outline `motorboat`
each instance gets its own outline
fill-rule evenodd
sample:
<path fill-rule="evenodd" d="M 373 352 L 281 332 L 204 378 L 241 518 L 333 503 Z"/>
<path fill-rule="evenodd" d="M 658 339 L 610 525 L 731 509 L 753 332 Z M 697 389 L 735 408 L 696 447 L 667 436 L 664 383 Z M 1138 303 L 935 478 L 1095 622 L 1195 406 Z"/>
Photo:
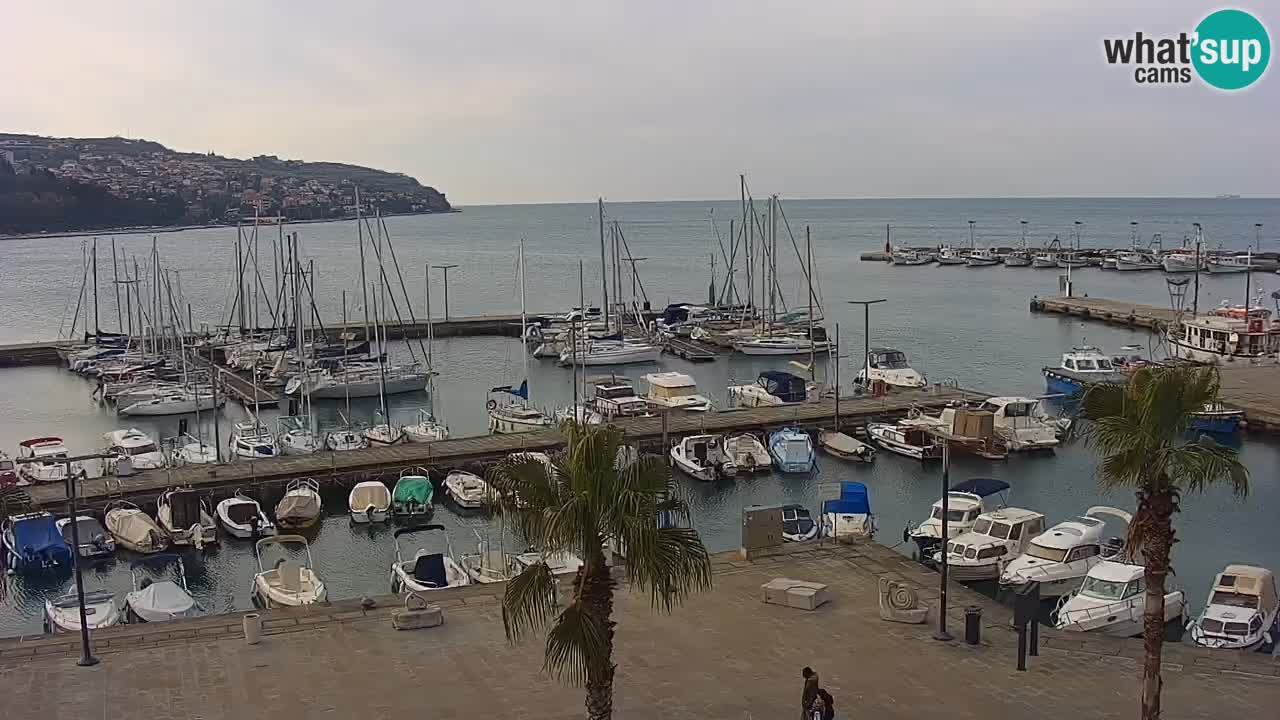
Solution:
<path fill-rule="evenodd" d="M 184 433 L 178 440 L 177 445 L 173 452 L 173 458 L 174 464 L 179 466 L 190 465 L 217 464 L 220 460 L 217 447 L 200 439 Z"/>
<path fill-rule="evenodd" d="M 1124 548 L 1123 536 L 1105 537 L 1106 517 L 1122 520 L 1126 528 L 1132 520 L 1131 514 L 1115 508 L 1098 506 L 1089 508 L 1083 516 L 1056 524 L 1043 533 L 1032 538 L 1026 550 L 1006 565 L 999 579 L 1001 587 L 1020 588 L 1034 582 L 1039 583 L 1041 598 L 1059 597 L 1076 589 L 1091 568 L 1099 562 L 1116 557 Z"/>
<path fill-rule="evenodd" d="M 223 500 L 216 505 L 216 516 L 226 531 L 234 537 L 242 539 L 250 539 L 275 534 L 275 527 L 257 501 L 238 492 L 232 497 Z"/>
<path fill-rule="evenodd" d="M 217 397 L 212 393 L 182 389 L 176 389 L 161 395 L 142 399 L 123 407 L 117 406 L 117 413 L 122 416 L 163 416 L 189 414 L 201 411 L 218 409 L 225 405 L 225 397 Z"/>
<path fill-rule="evenodd" d="M 45 483 L 66 482 L 68 471 L 72 474 L 83 477 L 85 473 L 82 464 L 76 461 L 67 462 L 68 451 L 62 439 L 57 437 L 40 437 L 19 442 L 19 459 L 27 462 L 20 462 L 18 471 L 19 485 Z"/>
<path fill-rule="evenodd" d="M 781 506 L 783 528 L 781 533 L 785 542 L 798 542 L 810 540 L 817 537 L 819 530 L 819 526 L 813 519 L 809 510 L 800 505 L 790 504 Z"/>
<path fill-rule="evenodd" d="M 1001 260 L 992 248 L 989 247 L 985 248 L 979 248 L 972 250 L 967 259 L 967 265 L 970 267 L 986 267 L 1000 264 Z"/>
<path fill-rule="evenodd" d="M 865 430 L 869 438 L 882 448 L 900 455 L 922 461 L 936 460 L 942 458 L 942 448 L 926 428 L 896 424 L 870 423 Z"/>
<path fill-rule="evenodd" d="M 1135 637 L 1143 634 L 1146 596 L 1143 566 L 1115 560 L 1102 560 L 1091 567 L 1079 588 L 1060 599 L 1055 614 L 1056 629 L 1077 632 L 1092 632 L 1115 637 Z M 1185 593 L 1181 590 L 1166 591 L 1164 602 L 1165 625 L 1180 624 L 1186 609 Z"/>
<path fill-rule="evenodd" d="M 1004 442 L 1010 451 L 1021 451 L 1052 450 L 1059 445 L 1059 427 L 1056 421 L 1044 415 L 1040 409 L 1040 401 L 1034 398 L 1010 396 L 1008 397 L 991 397 L 984 401 L 980 409 L 992 413 L 995 432 Z"/>
<path fill-rule="evenodd" d="M 349 511 L 352 522 L 359 524 L 384 522 L 388 520 L 392 497 L 391 492 L 382 481 L 373 480 L 357 483 L 351 490 L 348 497 Z"/>
<path fill-rule="evenodd" d="M 133 590 L 125 595 L 125 611 L 130 622 L 162 622 L 193 617 L 197 610 L 197 605 L 188 588 L 185 565 L 180 555 L 165 553 L 134 561 L 130 569 Z"/>
<path fill-rule="evenodd" d="M 386 447 L 406 442 L 409 438 L 402 427 L 387 422 L 378 422 L 366 428 L 361 433 L 370 447 Z"/>
<path fill-rule="evenodd" d="M 808 433 L 796 427 L 788 427 L 769 434 L 767 446 L 774 465 L 781 473 L 811 473 L 815 465 L 815 454 L 812 438 Z"/>
<path fill-rule="evenodd" d="M 70 568 L 73 561 L 70 545 L 65 542 L 56 525 L 54 516 L 47 512 L 31 512 L 11 516 L 4 520 L 0 535 L 6 554 L 6 567 L 14 573 L 31 573 L 43 571 Z"/>
<path fill-rule="evenodd" d="M 644 398 L 648 403 L 662 408 L 687 411 L 708 411 L 712 403 L 703 395 L 699 394 L 695 381 L 691 376 L 677 372 L 648 373 L 642 377 L 648 387 L 647 393 Z"/>
<path fill-rule="evenodd" d="M 1002 508 L 998 510 L 985 512 L 978 516 L 970 530 L 946 542 L 948 572 L 951 578 L 960 582 L 972 582 L 998 579 L 1006 565 L 1025 550 L 1031 539 L 1044 531 L 1044 517 L 1041 513 L 1019 508 Z M 935 551 L 934 562 L 940 564 L 942 560 L 941 551 Z"/>
<path fill-rule="evenodd" d="M 876 448 L 845 433 L 836 431 L 820 430 L 818 434 L 818 447 L 829 454 L 840 458 L 860 461 L 866 463 L 874 462 Z"/>
<path fill-rule="evenodd" d="M 63 594 L 45 601 L 44 624 L 46 632 L 77 632 L 81 630 L 80 610 L 81 606 L 77 592 L 72 589 Z M 93 590 L 84 592 L 84 602 L 85 624 L 90 631 L 115 626 L 121 622 L 122 612 L 114 594 L 107 590 Z"/>
<path fill-rule="evenodd" d="M 898 427 L 905 429 L 920 429 L 929 433 L 940 432 L 944 433 L 953 450 L 978 456 L 987 459 L 1006 459 L 1009 452 L 1004 440 L 995 430 L 993 413 L 982 408 L 974 408 L 963 402 L 952 402 L 942 409 L 938 415 L 930 415 L 922 408 L 914 405 L 909 411 L 908 417 L 899 421 Z"/>
<path fill-rule="evenodd" d="M 553 415 L 557 424 L 562 424 L 568 421 L 572 421 L 584 425 L 601 425 L 605 423 L 605 418 L 593 409 L 589 402 L 581 402 L 576 405 L 558 408 Z"/>
<path fill-rule="evenodd" d="M 297 478 L 288 483 L 285 493 L 275 508 L 276 523 L 281 529 L 296 530 L 309 527 L 320 521 L 322 510 L 322 502 L 318 483 L 312 478 Z"/>
<path fill-rule="evenodd" d="M 779 371 L 765 371 L 760 373 L 755 383 L 744 385 L 730 385 L 727 389 L 729 398 L 739 407 L 765 407 L 804 402 L 808 395 L 807 384 L 805 379 L 791 373 Z"/>
<path fill-rule="evenodd" d="M 709 482 L 721 479 L 731 479 L 737 476 L 737 467 L 724 448 L 723 436 L 704 434 L 688 436 L 682 439 L 671 448 L 670 455 L 675 467 L 696 479 Z"/>
<path fill-rule="evenodd" d="M 1078 346 L 1062 354 L 1059 367 L 1044 367 L 1043 372 L 1046 379 L 1047 392 L 1070 398 L 1080 394 L 1089 385 L 1100 382 L 1125 382 L 1126 379 L 1113 364 L 1112 358 L 1103 353 L 1099 348 L 1091 346 Z"/>
<path fill-rule="evenodd" d="M 1209 274 L 1230 274 L 1247 272 L 1252 269 L 1252 261 L 1249 255 L 1236 255 L 1234 256 L 1216 256 L 1208 258 L 1205 264 Z"/>
<path fill-rule="evenodd" d="M 1268 569 L 1253 566 L 1232 564 L 1216 576 L 1204 609 L 1188 626 L 1190 638 L 1198 646 L 1216 649 L 1250 650 L 1275 643 L 1280 632 L 1277 619 L 1280 608 L 1274 574 Z"/>
<path fill-rule="evenodd" d="M 868 375 L 872 384 L 878 382 L 891 387 L 909 389 L 923 388 L 928 385 L 927 379 L 909 365 L 906 354 L 894 348 L 880 347 L 868 350 L 865 366 L 859 370 L 854 382 L 866 387 Z"/>
<path fill-rule="evenodd" d="M 489 486 L 483 479 L 472 473 L 459 470 L 454 470 L 447 475 L 443 483 L 447 494 L 455 504 L 464 509 L 479 509 L 488 504 Z"/>
<path fill-rule="evenodd" d="M 476 529 L 477 543 L 477 552 L 464 554 L 459 562 L 472 582 L 480 584 L 490 584 L 508 581 L 521 571 L 516 565 L 513 554 L 508 552 L 500 545 L 496 550 L 486 536 L 482 536 Z"/>
<path fill-rule="evenodd" d="M 280 450 L 287 455 L 304 455 L 311 454 L 320 450 L 323 444 L 323 439 L 312 426 L 311 418 L 307 416 L 290 416 L 277 418 L 277 440 Z"/>
<path fill-rule="evenodd" d="M 392 514 L 399 518 L 426 519 L 433 513 L 433 502 L 434 488 L 425 470 L 419 468 L 420 473 L 408 470 L 403 472 L 396 483 L 392 493 Z"/>
<path fill-rule="evenodd" d="M 1080 256 L 1073 252 L 1067 252 L 1056 255 L 1056 266 L 1063 269 L 1070 268 L 1079 268 L 1088 266 L 1088 259 L 1084 257 Z"/>
<path fill-rule="evenodd" d="M 934 260 L 934 256 L 929 253 L 923 253 L 912 249 L 904 248 L 895 248 L 891 254 L 890 261 L 892 265 L 915 266 L 928 264 Z"/>
<path fill-rule="evenodd" d="M 151 517 L 135 505 L 126 501 L 115 501 L 107 506 L 104 525 L 119 546 L 137 553 L 150 554 L 165 550 L 170 545 L 170 537 Z"/>
<path fill-rule="evenodd" d="M 570 347 L 561 352 L 559 359 L 561 365 L 570 366 L 575 364 L 589 367 L 598 366 L 610 366 L 656 362 L 661 356 L 663 346 L 640 340 L 602 340 L 589 338 L 584 341 L 580 341 L 577 348 Z"/>
<path fill-rule="evenodd" d="M 0 451 L 0 492 L 14 486 L 18 485 L 19 481 L 19 477 L 16 465 L 12 459 L 7 453 Z"/>
<path fill-rule="evenodd" d="M 650 405 L 642 398 L 638 396 L 633 386 L 623 378 L 613 375 L 589 380 L 592 384 L 592 395 L 589 408 L 606 422 L 617 418 L 638 417 L 650 414 Z"/>
<path fill-rule="evenodd" d="M 1270 310 L 1252 304 L 1247 312 L 1240 306 L 1224 304 L 1208 314 L 1182 316 L 1170 324 L 1165 337 L 1172 357 L 1199 363 L 1223 364 L 1236 361 L 1257 362 L 1280 354 L 1280 322 L 1275 321 Z"/>
<path fill-rule="evenodd" d="M 404 426 L 402 430 L 408 442 L 415 443 L 423 443 L 444 440 L 449 437 L 448 427 L 443 423 L 437 421 L 433 415 L 427 409 L 418 409 L 417 422 Z"/>
<path fill-rule="evenodd" d="M 115 541 L 99 521 L 91 515 L 76 515 L 76 526 L 73 531 L 71 518 L 59 518 L 55 524 L 68 548 L 77 547 L 76 539 L 78 536 L 78 553 L 81 558 L 96 559 L 113 556 L 115 549 Z"/>
<path fill-rule="evenodd" d="M 940 248 L 936 258 L 937 264 L 941 266 L 952 265 L 965 265 L 967 261 L 966 255 L 959 249 L 947 246 Z"/>
<path fill-rule="evenodd" d="M 278 450 L 276 438 L 265 425 L 255 419 L 247 422 L 240 422 L 235 424 L 229 442 L 230 451 L 233 457 L 248 459 L 263 459 L 278 456 Z"/>
<path fill-rule="evenodd" d="M 840 540 L 873 539 L 876 529 L 875 517 L 871 511 L 868 491 L 866 485 L 860 482 L 840 482 L 840 498 L 825 500 L 822 507 L 822 535 Z"/>
<path fill-rule="evenodd" d="M 724 442 L 725 453 L 739 471 L 751 474 L 759 472 L 768 472 L 772 464 L 772 460 L 766 447 L 760 440 L 750 433 L 742 433 L 734 436 L 727 437 Z"/>
<path fill-rule="evenodd" d="M 552 427 L 552 419 L 541 411 L 528 405 L 528 384 L 525 380 L 519 387 L 503 386 L 492 388 L 486 406 L 489 417 L 489 427 L 491 432 L 497 434 L 511 434 L 546 429 Z"/>
<path fill-rule="evenodd" d="M 1026 267 L 1031 266 L 1033 262 L 1032 256 L 1026 249 L 1017 249 L 1010 252 L 1004 256 L 1003 261 L 1004 265 L 1008 267 Z"/>
<path fill-rule="evenodd" d="M 1102 256 L 1099 267 L 1104 270 L 1117 270 L 1118 254 L 1111 253 Z"/>
<path fill-rule="evenodd" d="M 947 540 L 951 539 L 971 530 L 978 516 L 987 510 L 1004 506 L 1003 495 L 1010 487 L 1007 482 L 991 478 L 974 478 L 952 485 L 947 494 Z M 942 539 L 943 500 L 939 499 L 933 504 L 928 518 L 915 527 L 904 532 L 916 545 L 921 559 L 930 560 Z M 1001 495 L 997 502 L 989 504 L 987 499 L 994 495 Z"/>
<path fill-rule="evenodd" d="M 1161 261 L 1164 271 L 1168 273 L 1174 273 L 1195 272 L 1200 269 L 1204 269 L 1204 265 L 1203 261 L 1198 261 L 1196 253 L 1184 251 L 1175 251 L 1165 255 Z"/>
<path fill-rule="evenodd" d="M 1245 414 L 1243 410 L 1231 409 L 1218 402 L 1207 403 L 1203 410 L 1190 414 L 1189 430 L 1200 432 L 1208 432 L 1220 434 L 1233 434 L 1245 426 Z"/>
<path fill-rule="evenodd" d="M 1163 266 L 1162 261 L 1150 252 L 1136 250 L 1118 254 L 1115 260 L 1115 269 L 1119 271 L 1141 271 L 1160 270 Z"/>
<path fill-rule="evenodd" d="M 162 530 L 166 532 L 175 546 L 191 546 L 198 550 L 217 544 L 219 539 L 216 520 L 206 497 L 196 490 L 189 488 L 173 488 L 162 493 L 157 501 L 157 513 L 156 518 Z"/>
<path fill-rule="evenodd" d="M 305 538 L 299 535 L 278 535 L 257 540 L 255 547 L 259 569 L 253 580 L 253 598 L 255 605 L 265 608 L 304 606 L 324 602 L 327 595 L 326 587 L 314 568 L 309 544 Z M 287 552 L 287 548 L 301 546 L 304 563 L 294 558 L 299 553 L 289 553 L 277 560 L 269 570 L 263 564 L 264 552 L 273 546 L 278 546 Z"/>
<path fill-rule="evenodd" d="M 110 457 L 103 459 L 103 469 L 105 473 L 122 476 L 131 475 L 137 470 L 159 469 L 165 467 L 165 458 L 156 443 L 149 435 L 135 428 L 111 431 L 104 434 L 104 449 Z"/>
<path fill-rule="evenodd" d="M 396 559 L 391 568 L 391 592 L 419 592 L 471 585 L 471 578 L 456 558 L 446 529 L 443 525 L 429 524 L 397 529 L 394 533 Z M 418 548 L 409 560 L 404 559 L 399 539 L 406 534 L 438 531 L 445 537 L 445 552 L 433 552 L 425 548 Z"/>
<path fill-rule="evenodd" d="M 337 430 L 330 430 L 325 437 L 325 448 L 330 451 L 339 452 L 368 448 L 368 443 L 360 432 L 350 427 L 344 427 Z"/>
<path fill-rule="evenodd" d="M 1032 260 L 1031 266 L 1036 269 L 1058 268 L 1056 253 L 1047 252 L 1045 253 L 1039 253 L 1035 254 Z"/>

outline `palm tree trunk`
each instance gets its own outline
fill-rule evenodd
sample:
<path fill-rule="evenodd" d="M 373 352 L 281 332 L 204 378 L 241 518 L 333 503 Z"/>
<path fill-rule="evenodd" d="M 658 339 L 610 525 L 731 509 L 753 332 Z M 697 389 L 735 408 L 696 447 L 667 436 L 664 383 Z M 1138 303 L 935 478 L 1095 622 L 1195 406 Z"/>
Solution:
<path fill-rule="evenodd" d="M 612 620 L 614 581 L 602 555 L 598 555 L 589 562 L 588 567 L 581 577 L 583 603 L 588 612 L 605 628 L 607 649 L 603 666 L 588 667 L 586 685 L 586 707 L 589 720 L 611 720 L 613 683 L 616 666 L 612 661 L 614 629 L 615 624 Z"/>
<path fill-rule="evenodd" d="M 1144 655 L 1142 701 L 1142 720 L 1159 720 L 1161 713 L 1161 694 L 1162 686 L 1161 669 L 1165 622 L 1165 585 L 1170 566 L 1170 554 L 1174 536 L 1171 519 L 1177 508 L 1176 496 L 1170 490 L 1160 490 L 1150 493 L 1139 493 L 1135 522 L 1139 523 L 1144 561 L 1144 577 L 1146 588 L 1144 622 Z"/>

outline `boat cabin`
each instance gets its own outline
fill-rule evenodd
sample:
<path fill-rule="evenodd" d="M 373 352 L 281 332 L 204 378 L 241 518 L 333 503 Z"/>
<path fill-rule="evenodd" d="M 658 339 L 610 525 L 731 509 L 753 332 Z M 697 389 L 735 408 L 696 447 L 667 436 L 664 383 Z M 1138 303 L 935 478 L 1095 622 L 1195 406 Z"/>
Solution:
<path fill-rule="evenodd" d="M 882 347 L 869 349 L 867 359 L 869 367 L 874 370 L 894 370 L 911 369 L 904 352 L 892 348 Z"/>
<path fill-rule="evenodd" d="M 611 419 L 617 417 L 630 417 L 643 415 L 648 412 L 649 406 L 644 399 L 640 398 L 630 384 L 617 378 L 610 377 L 595 381 L 593 400 L 594 410 L 606 418 Z"/>
<path fill-rule="evenodd" d="M 691 376 L 677 372 L 648 373 L 643 378 L 648 386 L 648 392 L 644 399 L 653 404 L 665 407 L 689 410 L 706 410 L 709 406 L 709 400 L 698 392 L 695 380 Z"/>
<path fill-rule="evenodd" d="M 1093 566 L 1088 573 L 1079 590 L 1079 594 L 1088 598 L 1108 602 L 1122 601 L 1139 595 L 1145 592 L 1144 570 L 1143 566 L 1111 561 L 1102 561 Z"/>
<path fill-rule="evenodd" d="M 1191 625 L 1191 638 L 1198 645 L 1215 648 L 1248 648 L 1260 645 L 1275 626 L 1280 605 L 1273 573 L 1269 569 L 1243 565 L 1228 565 L 1215 579 L 1205 609 Z"/>
<path fill-rule="evenodd" d="M 1208 315 L 1184 318 L 1172 328 L 1168 337 L 1180 357 L 1211 362 L 1223 356 L 1258 358 L 1280 352 L 1280 325 L 1271 320 L 1271 312 L 1263 308 L 1251 308 L 1247 315 L 1243 307 L 1223 307 Z"/>
<path fill-rule="evenodd" d="M 781 371 L 765 371 L 760 373 L 757 379 L 757 384 L 764 389 L 771 395 L 777 398 L 784 403 L 803 402 L 807 397 L 806 380 L 796 375 Z"/>
<path fill-rule="evenodd" d="M 981 514 L 975 521 L 972 529 L 947 543 L 948 564 L 952 566 L 957 580 L 993 579 L 999 576 L 999 571 L 1028 545 L 1031 539 L 1044 531 L 1044 517 L 1041 513 L 1018 508 L 1004 508 Z"/>
<path fill-rule="evenodd" d="M 1104 373 L 1109 374 L 1115 372 L 1115 368 L 1110 358 L 1101 352 L 1097 347 L 1075 347 L 1069 352 L 1063 353 L 1061 365 L 1064 369 L 1079 373 Z"/>

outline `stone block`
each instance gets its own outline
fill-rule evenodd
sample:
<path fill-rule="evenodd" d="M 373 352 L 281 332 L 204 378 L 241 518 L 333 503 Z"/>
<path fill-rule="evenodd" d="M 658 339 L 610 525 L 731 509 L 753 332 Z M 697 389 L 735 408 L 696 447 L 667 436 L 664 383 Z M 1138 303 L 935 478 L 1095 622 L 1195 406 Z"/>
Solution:
<path fill-rule="evenodd" d="M 784 578 L 776 578 L 762 586 L 763 601 L 768 604 L 776 604 L 806 610 L 814 610 L 829 601 L 829 591 L 828 586 L 824 584 Z"/>
<path fill-rule="evenodd" d="M 411 630 L 431 628 L 444 624 L 444 616 L 441 607 L 430 605 L 421 609 L 403 609 L 394 611 L 391 616 L 393 627 L 397 630 Z"/>

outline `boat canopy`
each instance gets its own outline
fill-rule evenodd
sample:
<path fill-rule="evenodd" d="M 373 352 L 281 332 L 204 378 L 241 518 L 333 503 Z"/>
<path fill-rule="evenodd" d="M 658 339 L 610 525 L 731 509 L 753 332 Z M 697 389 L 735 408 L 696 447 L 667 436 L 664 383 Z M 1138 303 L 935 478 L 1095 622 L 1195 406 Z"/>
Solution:
<path fill-rule="evenodd" d="M 433 487 L 430 480 L 423 476 L 407 476 L 399 478 L 394 490 L 394 502 L 401 504 L 415 503 L 425 505 L 431 503 L 433 495 Z M 397 531 L 398 536 L 401 531 Z"/>
<path fill-rule="evenodd" d="M 828 500 L 824 502 L 823 513 L 842 514 L 870 514 L 869 494 L 866 485 L 860 482 L 841 482 L 841 497 L 837 500 Z"/>
<path fill-rule="evenodd" d="M 14 547 L 24 554 L 38 555 L 44 552 L 65 547 L 65 541 L 57 529 L 54 517 L 46 512 L 32 515 L 15 517 L 13 524 Z"/>
<path fill-rule="evenodd" d="M 491 388 L 490 393 L 506 393 L 528 400 L 529 395 L 528 390 L 528 383 L 526 378 L 518 387 L 508 386 L 500 386 Z"/>
<path fill-rule="evenodd" d="M 785 402 L 803 402 L 806 398 L 806 381 L 802 378 L 793 374 L 781 371 L 764 371 L 759 374 L 757 382 L 771 394 Z"/>
<path fill-rule="evenodd" d="M 170 508 L 170 522 L 175 529 L 186 529 L 202 523 L 202 500 L 197 491 L 186 489 L 172 491 L 168 496 Z"/>
<path fill-rule="evenodd" d="M 980 497 L 984 497 L 1009 490 L 1010 486 L 1007 482 L 991 478 L 973 478 L 953 485 L 950 489 L 951 492 L 966 492 Z"/>
<path fill-rule="evenodd" d="M 141 614 L 145 613 L 159 616 L 182 617 L 194 607 L 194 599 L 177 584 L 170 581 L 162 581 L 149 584 L 129 596 L 129 603 Z"/>

